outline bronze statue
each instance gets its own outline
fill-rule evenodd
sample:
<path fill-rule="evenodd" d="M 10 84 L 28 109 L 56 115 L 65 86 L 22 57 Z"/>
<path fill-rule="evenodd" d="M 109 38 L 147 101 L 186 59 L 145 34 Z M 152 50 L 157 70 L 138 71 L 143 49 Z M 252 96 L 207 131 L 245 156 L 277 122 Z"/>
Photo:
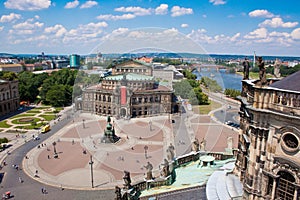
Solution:
<path fill-rule="evenodd" d="M 266 79 L 266 70 L 264 65 L 265 65 L 263 60 L 262 57 L 258 57 L 258 61 L 259 73 L 259 77 L 261 85 L 262 85 L 266 84 L 267 80 Z"/>
<path fill-rule="evenodd" d="M 249 80 L 249 71 L 250 65 L 248 60 L 247 57 L 246 57 L 242 64 L 244 68 L 244 78 L 242 79 L 246 80 Z"/>

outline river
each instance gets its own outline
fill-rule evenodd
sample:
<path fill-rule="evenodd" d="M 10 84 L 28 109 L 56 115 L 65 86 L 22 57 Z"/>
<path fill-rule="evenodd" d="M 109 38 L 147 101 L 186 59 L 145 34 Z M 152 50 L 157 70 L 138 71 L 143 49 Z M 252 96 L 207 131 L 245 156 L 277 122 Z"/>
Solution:
<path fill-rule="evenodd" d="M 242 86 L 241 81 L 243 77 L 240 75 L 233 73 L 228 73 L 227 74 L 226 69 L 221 69 L 218 71 L 214 69 L 206 68 L 201 68 L 201 72 L 197 71 L 192 72 L 196 75 L 197 75 L 197 80 L 199 80 L 204 76 L 208 77 L 217 81 L 217 83 L 224 89 L 229 88 L 239 90 L 241 91 Z"/>

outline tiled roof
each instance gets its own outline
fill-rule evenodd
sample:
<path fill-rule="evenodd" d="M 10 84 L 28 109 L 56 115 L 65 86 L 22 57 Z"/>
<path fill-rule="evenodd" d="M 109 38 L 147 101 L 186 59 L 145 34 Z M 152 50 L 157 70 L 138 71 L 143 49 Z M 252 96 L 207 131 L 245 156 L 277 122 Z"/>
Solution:
<path fill-rule="evenodd" d="M 281 89 L 285 90 L 294 91 L 300 92 L 300 69 L 299 71 L 294 73 L 289 76 L 284 78 L 281 80 L 274 83 L 268 86 L 274 88 Z"/>
<path fill-rule="evenodd" d="M 128 74 L 116 75 L 105 77 L 104 80 L 115 80 L 119 81 L 123 79 L 125 75 L 126 79 L 126 80 L 135 81 L 142 80 L 140 81 L 145 80 L 153 80 L 153 78 L 154 77 L 145 75 L 139 74 L 130 73 Z"/>

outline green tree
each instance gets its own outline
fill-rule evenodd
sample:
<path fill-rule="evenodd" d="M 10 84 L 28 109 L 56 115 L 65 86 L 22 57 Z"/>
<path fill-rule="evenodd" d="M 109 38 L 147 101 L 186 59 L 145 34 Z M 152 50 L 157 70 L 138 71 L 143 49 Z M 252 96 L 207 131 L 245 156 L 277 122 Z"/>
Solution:
<path fill-rule="evenodd" d="M 46 101 L 51 105 L 55 107 L 65 106 L 64 105 L 66 104 L 67 100 L 67 94 L 66 96 L 67 91 L 65 90 L 67 90 L 65 85 L 61 85 L 62 84 L 58 85 L 54 85 L 50 87 L 46 94 Z"/>
<path fill-rule="evenodd" d="M 202 84 L 208 89 L 212 92 L 220 92 L 222 91 L 222 87 L 218 84 L 216 80 L 211 79 L 207 77 L 202 77 L 200 83 Z"/>

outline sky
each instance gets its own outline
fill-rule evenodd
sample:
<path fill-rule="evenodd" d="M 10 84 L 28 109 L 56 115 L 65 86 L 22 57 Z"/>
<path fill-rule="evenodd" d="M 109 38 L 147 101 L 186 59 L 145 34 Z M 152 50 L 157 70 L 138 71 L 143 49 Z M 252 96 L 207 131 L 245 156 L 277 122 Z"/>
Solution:
<path fill-rule="evenodd" d="M 18 54 L 38 54 L 42 52 L 46 54 L 77 54 L 84 55 L 97 52 L 108 53 L 121 53 L 149 51 L 161 51 L 184 52 L 218 54 L 227 54 L 250 55 L 255 51 L 257 55 L 300 56 L 300 1 L 282 0 L 199 0 L 186 1 L 182 0 L 167 0 L 163 1 L 151 0 L 47 0 L 3 0 L 0 6 L 0 52 Z"/>

